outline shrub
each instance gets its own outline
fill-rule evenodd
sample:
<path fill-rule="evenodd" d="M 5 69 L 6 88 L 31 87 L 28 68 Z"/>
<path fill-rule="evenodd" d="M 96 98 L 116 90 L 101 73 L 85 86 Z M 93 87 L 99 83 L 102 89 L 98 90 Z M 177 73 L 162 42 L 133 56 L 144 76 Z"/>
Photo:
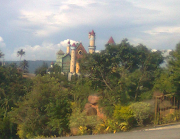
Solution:
<path fill-rule="evenodd" d="M 151 107 L 150 103 L 142 102 L 138 102 L 131 104 L 130 107 L 133 113 L 133 115 L 137 121 L 138 125 L 141 126 L 143 125 L 143 121 L 149 117 L 152 113 L 152 105 Z"/>
<path fill-rule="evenodd" d="M 93 134 L 104 133 L 115 133 L 121 131 L 125 131 L 129 130 L 129 124 L 126 122 L 124 122 L 120 123 L 112 119 L 106 119 L 105 121 L 101 121 L 101 123 L 97 124 L 97 125 L 93 131 Z"/>
<path fill-rule="evenodd" d="M 180 110 L 178 110 L 173 113 L 171 113 L 163 117 L 162 118 L 162 123 L 165 124 L 178 121 L 180 120 Z"/>
<path fill-rule="evenodd" d="M 74 128 L 78 130 L 77 134 L 80 135 L 86 134 L 90 134 L 91 132 L 95 127 L 98 123 L 97 118 L 97 116 L 87 116 L 85 112 L 81 112 L 80 108 L 76 107 L 78 108 L 73 108 L 73 111 L 71 116 L 70 117 L 70 128 L 72 129 Z"/>
<path fill-rule="evenodd" d="M 113 118 L 120 123 L 123 122 L 129 123 L 127 124 L 131 127 L 132 127 L 134 123 L 135 119 L 134 119 L 132 111 L 129 106 L 126 106 L 116 105 L 115 108 L 113 115 Z"/>
<path fill-rule="evenodd" d="M 48 137 L 53 136 L 63 136 L 69 133 L 69 118 L 71 114 L 71 105 L 68 99 L 68 97 L 65 91 L 64 92 L 60 86 L 60 83 L 53 77 L 51 77 L 48 75 L 45 76 L 37 76 L 33 79 L 34 83 L 32 91 L 26 94 L 26 96 L 21 99 L 23 100 L 18 102 L 16 107 L 13 108 L 11 112 L 9 112 L 12 122 L 18 125 L 18 134 L 20 138 L 32 138 L 40 136 Z"/>

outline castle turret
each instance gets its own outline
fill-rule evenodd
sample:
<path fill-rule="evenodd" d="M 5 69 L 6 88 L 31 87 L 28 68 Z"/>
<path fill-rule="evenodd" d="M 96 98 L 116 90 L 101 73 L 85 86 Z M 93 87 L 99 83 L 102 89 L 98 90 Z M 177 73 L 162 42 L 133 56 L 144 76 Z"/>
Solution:
<path fill-rule="evenodd" d="M 96 48 L 95 43 L 95 33 L 93 29 L 90 33 L 89 31 L 89 37 L 90 43 L 88 49 L 89 47 L 89 52 L 90 54 L 94 53 Z"/>
<path fill-rule="evenodd" d="M 67 54 L 71 53 L 70 52 L 70 40 L 68 41 L 67 50 Z"/>
<path fill-rule="evenodd" d="M 64 55 L 64 52 L 61 50 L 59 50 L 56 55 L 56 64 L 62 68 L 62 59 Z"/>
<path fill-rule="evenodd" d="M 71 58 L 70 67 L 70 71 L 71 73 L 75 73 L 75 61 L 76 63 L 75 55 L 76 57 L 75 52 L 76 46 L 74 42 L 73 45 L 71 47 Z"/>

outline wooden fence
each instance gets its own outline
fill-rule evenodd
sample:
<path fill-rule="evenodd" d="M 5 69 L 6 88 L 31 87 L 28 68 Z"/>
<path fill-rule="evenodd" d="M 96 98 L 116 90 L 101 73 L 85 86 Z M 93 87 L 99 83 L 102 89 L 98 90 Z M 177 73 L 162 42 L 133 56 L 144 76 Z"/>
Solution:
<path fill-rule="evenodd" d="M 180 117 L 177 117 L 180 116 L 180 102 L 178 98 L 178 97 L 175 96 L 175 94 L 166 94 L 168 95 L 163 95 L 154 97 L 155 103 L 155 116 L 154 120 L 155 119 L 154 123 L 155 125 L 162 124 L 166 124 L 170 122 L 175 122 L 176 120 L 180 120 L 177 118 L 180 118 Z M 177 115 L 174 114 L 178 113 L 177 114 Z M 179 111 L 179 115 L 178 114 Z"/>

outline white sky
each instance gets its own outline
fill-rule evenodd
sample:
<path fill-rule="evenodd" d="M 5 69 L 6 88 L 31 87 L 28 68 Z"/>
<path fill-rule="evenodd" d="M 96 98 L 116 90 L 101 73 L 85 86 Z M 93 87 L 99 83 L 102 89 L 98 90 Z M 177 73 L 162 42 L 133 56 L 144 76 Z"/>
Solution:
<path fill-rule="evenodd" d="M 137 44 L 141 43 L 152 49 L 157 49 L 161 50 L 166 49 L 174 49 L 176 44 L 179 43 L 180 37 L 180 12 L 179 8 L 180 2 L 179 0 L 97 0 L 30 0 L 30 1 L 24 0 L 0 0 L 0 49 L 5 55 L 5 60 L 19 60 L 16 53 L 20 49 L 24 49 L 26 53 L 24 59 L 29 60 L 56 60 L 56 53 L 60 48 L 66 53 L 66 47 L 67 39 L 77 41 L 81 41 L 87 51 L 89 45 L 88 32 L 94 29 L 96 36 L 96 44 L 97 50 L 102 50 L 110 37 L 112 36 L 116 43 L 120 43 L 122 39 L 127 38 L 131 44 L 137 45 Z"/>

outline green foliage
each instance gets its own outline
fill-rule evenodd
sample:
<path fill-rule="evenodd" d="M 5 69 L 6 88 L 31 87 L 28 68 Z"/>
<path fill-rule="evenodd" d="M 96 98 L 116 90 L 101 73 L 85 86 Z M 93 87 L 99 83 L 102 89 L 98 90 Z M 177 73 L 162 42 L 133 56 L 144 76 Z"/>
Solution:
<path fill-rule="evenodd" d="M 70 127 L 73 128 L 77 128 L 81 126 L 84 126 L 82 127 L 86 126 L 86 116 L 85 112 L 83 112 L 78 108 L 73 108 L 72 114 L 70 118 Z"/>
<path fill-rule="evenodd" d="M 53 66 L 53 72 L 56 74 L 61 74 L 61 67 L 56 64 Z"/>
<path fill-rule="evenodd" d="M 114 45 L 106 45 L 105 50 L 100 53 L 88 54 L 81 59 L 79 59 L 81 76 L 74 76 L 71 82 L 68 82 L 67 75 L 60 75 L 61 69 L 57 64 L 51 69 L 52 71 L 50 75 L 45 75 L 49 65 L 45 63 L 35 71 L 38 76 L 33 79 L 33 87 L 31 80 L 25 79 L 21 76 L 23 75 L 17 71 L 17 66 L 14 64 L 10 66 L 0 66 L 0 133 L 3 138 L 7 138 L 16 137 L 15 131 L 20 138 L 32 138 L 57 136 L 61 136 L 69 133 L 69 127 L 78 129 L 78 134 L 89 134 L 92 130 L 93 134 L 102 133 L 109 133 L 128 130 L 134 123 L 134 117 L 139 125 L 143 125 L 150 116 L 153 117 L 152 114 L 154 110 L 153 106 L 149 103 L 145 102 L 139 102 L 131 104 L 132 102 L 148 100 L 152 98 L 152 93 L 155 90 L 159 90 L 165 94 L 168 93 L 177 93 L 179 96 L 180 88 L 180 44 L 177 44 L 176 49 L 169 54 L 168 61 L 168 66 L 164 69 L 160 67 L 164 59 L 160 51 L 153 52 L 145 46 L 141 44 L 135 47 L 129 43 L 127 39 L 124 39 L 120 44 Z M 101 97 L 97 105 L 101 107 L 107 118 L 105 121 L 97 120 L 97 116 L 86 116 L 86 114 L 83 110 L 90 94 L 96 94 Z M 173 113 L 163 118 L 163 123 L 171 122 L 180 119 L 179 113 Z M 20 63 L 25 72 L 28 66 L 25 60 Z M 25 53 L 22 49 L 16 53 L 20 56 L 20 60 Z M 4 56 L 0 50 L 0 58 Z M 74 107 L 70 107 L 73 103 L 77 105 Z M 73 109 L 73 113 L 71 115 L 71 109 Z"/>
<path fill-rule="evenodd" d="M 175 112 L 174 113 L 170 113 L 162 117 L 161 122 L 162 124 L 166 124 L 175 122 L 180 121 L 180 110 L 175 110 Z"/>
<path fill-rule="evenodd" d="M 88 77 L 91 82 L 91 87 L 96 90 L 103 90 L 102 92 L 103 100 L 110 102 L 109 106 L 112 106 L 113 104 L 124 103 L 134 100 L 136 101 L 141 99 L 141 94 L 148 92 L 154 87 L 155 73 L 159 70 L 160 66 L 164 59 L 160 51 L 153 52 L 145 46 L 141 44 L 136 47 L 134 47 L 129 43 L 127 39 L 124 39 L 120 44 L 114 45 L 106 45 L 106 49 L 99 54 L 95 53 L 95 54 L 86 55 L 83 59 L 79 59 L 81 70 L 80 72 L 84 75 Z"/>
<path fill-rule="evenodd" d="M 70 127 L 71 129 L 75 128 L 78 129 L 78 134 L 82 135 L 83 134 L 88 134 L 92 131 L 90 130 L 93 130 L 98 123 L 97 116 L 87 116 L 85 111 L 82 112 L 80 109 L 81 108 L 75 107 L 73 109 L 72 115 L 70 117 Z"/>
<path fill-rule="evenodd" d="M 141 126 L 143 125 L 143 121 L 148 118 L 149 118 L 149 117 L 152 113 L 153 112 L 153 108 L 150 103 L 142 102 L 138 102 L 131 104 L 130 107 L 133 113 L 133 115 L 137 121 L 138 125 Z"/>
<path fill-rule="evenodd" d="M 174 78 L 171 73 L 167 70 L 166 69 L 162 71 L 161 70 L 159 77 L 156 78 L 154 88 L 153 86 L 153 90 L 158 90 L 166 94 L 167 93 L 176 93 L 177 89 L 177 86 L 174 84 L 173 83 Z"/>
<path fill-rule="evenodd" d="M 152 90 L 148 90 L 147 92 L 144 92 L 140 94 L 139 99 L 141 101 L 147 100 L 151 100 L 153 98 L 153 94 Z"/>
<path fill-rule="evenodd" d="M 23 78 L 21 73 L 18 72 L 17 67 L 16 65 L 13 65 L 5 67 L 0 67 L 0 83 L 1 81 L 0 88 L 0 99 L 1 97 L 0 103 L 2 107 L 8 107 L 9 111 L 11 107 L 13 107 L 16 102 L 29 91 L 31 90 L 31 80 Z"/>
<path fill-rule="evenodd" d="M 69 130 L 69 121 L 68 119 L 71 113 L 71 111 L 70 102 L 68 101 L 67 94 L 64 90 L 63 92 L 57 79 L 53 77 L 50 77 L 50 75 L 45 75 L 47 76 L 37 76 L 33 81 L 33 90 L 26 95 L 23 100 L 17 103 L 17 108 L 14 108 L 11 113 L 10 111 L 11 118 L 14 123 L 18 124 L 18 135 L 22 138 L 30 138 L 38 136 L 45 136 L 45 137 L 54 135 L 59 136 L 65 135 Z"/>
<path fill-rule="evenodd" d="M 123 122 L 129 123 L 127 124 L 131 127 L 133 127 L 133 126 L 135 119 L 134 119 L 132 111 L 129 106 L 126 106 L 116 105 L 115 108 L 113 115 L 113 118 L 120 123 Z"/>
<path fill-rule="evenodd" d="M 173 86 L 172 87 L 174 92 L 175 87 L 176 88 L 175 92 L 178 92 L 179 97 L 180 96 L 180 92 L 179 94 L 180 88 L 180 84 L 179 79 L 180 81 L 180 44 L 179 42 L 176 46 L 176 49 L 174 51 L 170 52 L 170 55 L 168 61 L 168 68 L 170 76 L 170 81 L 171 81 Z"/>
<path fill-rule="evenodd" d="M 35 74 L 38 75 L 38 74 L 42 76 L 45 75 L 48 68 L 48 67 L 47 63 L 43 62 L 42 66 L 38 68 L 35 70 Z"/>
<path fill-rule="evenodd" d="M 118 122 L 112 119 L 106 119 L 105 121 L 101 121 L 100 123 L 96 125 L 95 129 L 93 130 L 93 134 L 97 134 L 102 133 L 100 134 L 105 133 L 115 133 L 121 131 L 128 131 L 130 127 L 128 123 L 126 122 Z"/>
<path fill-rule="evenodd" d="M 0 133 L 2 138 L 12 138 L 10 137 L 16 138 L 16 124 L 14 124 L 10 121 L 8 112 L 12 111 L 11 110 L 11 108 L 15 107 L 15 104 L 19 101 L 20 101 L 23 96 L 28 92 L 31 90 L 31 80 L 23 78 L 21 73 L 18 72 L 17 67 L 15 64 L 11 64 L 13 65 L 0 67 L 0 107 L 1 105 L 0 112 Z"/>
<path fill-rule="evenodd" d="M 58 133 L 57 135 L 62 135 L 64 131 L 69 131 L 69 117 L 71 113 L 71 108 L 70 103 L 69 103 L 67 98 L 63 97 L 65 98 L 61 97 L 63 98 L 57 99 L 58 98 L 54 99 L 50 99 L 51 102 L 48 103 L 46 107 L 47 115 L 49 118 L 49 122 L 47 124 L 48 127 L 52 129 L 53 132 Z M 55 102 L 53 101 L 55 100 Z"/>
<path fill-rule="evenodd" d="M 0 136 L 1 134 L 0 139 L 17 138 L 16 133 L 16 125 L 11 122 L 9 117 L 5 116 L 4 117 L 4 113 L 5 111 L 0 108 Z"/>
<path fill-rule="evenodd" d="M 84 108 L 84 107 L 88 100 L 88 96 L 91 94 L 96 94 L 97 92 L 92 89 L 91 86 L 91 82 L 86 78 L 82 78 L 78 80 L 72 84 L 72 87 L 69 93 L 70 93 L 72 101 L 76 103 L 77 104 L 77 108 L 78 106 L 82 111 Z"/>
<path fill-rule="evenodd" d="M 28 61 L 24 60 L 21 62 L 20 63 L 20 67 L 23 71 L 24 73 L 28 73 L 28 69 L 29 65 L 28 66 Z"/>

